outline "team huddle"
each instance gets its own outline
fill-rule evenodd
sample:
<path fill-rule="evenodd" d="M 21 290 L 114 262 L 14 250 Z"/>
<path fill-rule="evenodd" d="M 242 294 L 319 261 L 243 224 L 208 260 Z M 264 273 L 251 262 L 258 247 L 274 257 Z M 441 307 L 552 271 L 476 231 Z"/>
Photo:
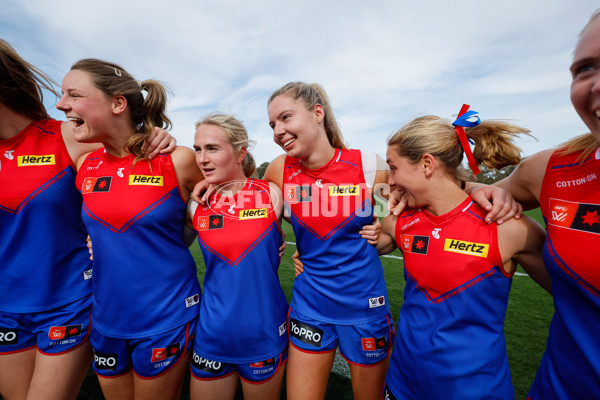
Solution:
<path fill-rule="evenodd" d="M 65 121 L 52 120 L 43 105 L 44 90 L 58 95 L 50 78 L 21 57 L 7 42 L 0 40 L 0 267 L 0 396 L 5 399 L 75 399 L 90 365 L 97 375 L 105 399 L 179 399 L 187 371 L 191 372 L 189 391 L 192 399 L 234 399 L 239 383 L 245 399 L 280 399 L 284 377 L 286 399 L 324 399 L 336 349 L 349 365 L 354 399 L 514 399 L 503 325 L 516 264 L 553 297 L 555 308 L 545 352 L 527 399 L 596 399 L 600 392 L 600 273 L 600 180 L 600 9 L 579 35 L 572 66 L 571 102 L 590 132 L 522 160 L 514 139 L 529 130 L 503 121 L 482 120 L 465 105 L 454 122 L 434 115 L 415 118 L 387 139 L 385 159 L 370 151 L 347 148 L 323 86 L 292 81 L 273 92 L 266 105 L 274 142 L 286 153 L 271 161 L 262 179 L 258 178 L 247 129 L 232 115 L 212 113 L 196 122 L 193 149 L 174 144 L 166 111 L 167 92 L 158 80 L 138 81 L 119 64 L 92 58 L 77 60 L 63 79 L 57 108 L 65 113 Z M 403 252 L 406 286 L 397 326 L 392 318 L 380 256 L 398 248 Z M 290 305 L 279 282 L 278 270 L 285 248 L 282 219 L 290 222 L 297 241 L 296 272 Z M 465 157 L 475 174 L 482 163 L 494 169 L 516 164 L 513 174 L 493 185 L 477 185 L 462 164 Z M 380 221 L 374 214 L 375 196 L 385 184 L 391 212 Z M 189 247 L 197 239 L 206 268 L 202 289 Z M 520 211 L 541 207 L 546 229 Z"/>

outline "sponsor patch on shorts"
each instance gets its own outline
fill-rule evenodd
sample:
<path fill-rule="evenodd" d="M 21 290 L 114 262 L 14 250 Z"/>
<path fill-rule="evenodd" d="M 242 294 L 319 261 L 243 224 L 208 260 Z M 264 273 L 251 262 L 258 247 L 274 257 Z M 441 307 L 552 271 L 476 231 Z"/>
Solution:
<path fill-rule="evenodd" d="M 170 345 L 165 348 L 153 348 L 152 353 L 151 362 L 156 362 L 165 360 L 171 358 L 176 357 L 180 352 L 180 342 L 177 342 Z"/>
<path fill-rule="evenodd" d="M 194 367 L 202 371 L 217 375 L 223 370 L 224 366 L 223 362 L 214 361 L 206 359 L 200 356 L 194 351 L 192 354 L 192 363 Z"/>
<path fill-rule="evenodd" d="M 11 345 L 18 344 L 18 331 L 16 330 L 8 329 L 4 328 L 0 328 L 0 346 Z"/>
<path fill-rule="evenodd" d="M 115 353 L 98 353 L 94 352 L 94 365 L 96 369 L 110 371 L 116 371 L 117 367 L 118 355 Z"/>
<path fill-rule="evenodd" d="M 303 342 L 316 347 L 320 347 L 324 331 L 320 329 L 303 323 L 295 319 L 290 318 L 290 324 L 289 329 L 290 335 L 299 340 Z"/>
<path fill-rule="evenodd" d="M 251 368 L 263 368 L 275 364 L 275 358 L 270 358 L 270 359 L 263 361 L 252 363 L 250 365 Z"/>
<path fill-rule="evenodd" d="M 375 338 L 362 338 L 362 347 L 364 351 L 375 351 L 383 349 L 385 349 L 388 347 L 388 343 L 386 338 L 382 336 L 383 337 Z"/>
<path fill-rule="evenodd" d="M 77 325 L 61 326 L 52 326 L 49 331 L 48 336 L 50 340 L 60 340 L 68 338 L 75 336 L 80 336 L 82 332 L 82 323 Z"/>

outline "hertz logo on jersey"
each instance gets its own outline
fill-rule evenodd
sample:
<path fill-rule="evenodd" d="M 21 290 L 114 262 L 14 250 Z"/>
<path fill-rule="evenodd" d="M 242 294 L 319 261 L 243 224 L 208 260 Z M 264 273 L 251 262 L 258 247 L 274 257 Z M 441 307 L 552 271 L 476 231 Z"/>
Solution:
<path fill-rule="evenodd" d="M 55 165 L 56 163 L 55 157 L 54 153 L 49 155 L 27 155 L 19 156 L 17 161 L 19 167 L 24 166 L 34 166 Z"/>
<path fill-rule="evenodd" d="M 329 196 L 357 196 L 360 194 L 359 185 L 345 185 L 343 186 L 330 186 L 329 189 Z"/>
<path fill-rule="evenodd" d="M 239 213 L 239 219 L 242 220 L 250 219 L 267 218 L 267 210 L 266 208 L 263 208 L 259 209 L 254 209 L 240 210 Z"/>
<path fill-rule="evenodd" d="M 157 176 L 137 175 L 129 175 L 129 185 L 138 185 L 159 186 L 163 186 L 163 182 L 164 180 L 163 176 Z"/>
<path fill-rule="evenodd" d="M 462 241 L 453 239 L 445 239 L 444 251 L 447 251 L 487 258 L 489 249 L 489 244 L 483 244 L 471 242 Z"/>

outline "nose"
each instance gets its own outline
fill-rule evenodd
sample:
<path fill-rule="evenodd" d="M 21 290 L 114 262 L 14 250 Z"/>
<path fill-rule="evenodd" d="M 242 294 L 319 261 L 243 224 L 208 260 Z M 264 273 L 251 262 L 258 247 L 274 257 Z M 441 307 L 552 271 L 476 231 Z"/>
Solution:
<path fill-rule="evenodd" d="M 283 128 L 283 124 L 276 122 L 273 128 L 274 137 L 275 136 L 280 136 L 284 134 L 285 132 L 285 130 Z"/>
<path fill-rule="evenodd" d="M 392 187 L 396 184 L 394 182 L 392 173 L 389 173 L 388 178 L 388 182 L 387 182 L 390 187 Z"/>
<path fill-rule="evenodd" d="M 66 97 L 64 94 L 60 99 L 56 105 L 56 108 L 61 111 L 65 112 L 68 110 Z"/>
<path fill-rule="evenodd" d="M 592 92 L 597 93 L 599 93 L 600 91 L 600 74 L 596 74 L 594 77 L 594 81 L 592 87 Z"/>
<path fill-rule="evenodd" d="M 208 162 L 208 159 L 205 151 L 197 151 L 196 153 L 196 157 L 198 165 L 200 166 Z"/>

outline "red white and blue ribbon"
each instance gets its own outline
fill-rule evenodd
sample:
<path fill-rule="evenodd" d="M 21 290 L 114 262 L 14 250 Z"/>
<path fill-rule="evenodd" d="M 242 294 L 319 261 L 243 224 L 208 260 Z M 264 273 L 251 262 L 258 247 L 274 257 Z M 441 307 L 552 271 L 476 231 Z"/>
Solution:
<path fill-rule="evenodd" d="M 469 165 L 475 175 L 479 174 L 480 170 L 471 151 L 468 139 L 465 132 L 464 127 L 473 127 L 478 125 L 481 123 L 478 112 L 474 111 L 468 111 L 470 106 L 466 104 L 463 104 L 456 120 L 451 124 L 454 126 L 460 141 L 462 147 L 467 157 Z"/>

